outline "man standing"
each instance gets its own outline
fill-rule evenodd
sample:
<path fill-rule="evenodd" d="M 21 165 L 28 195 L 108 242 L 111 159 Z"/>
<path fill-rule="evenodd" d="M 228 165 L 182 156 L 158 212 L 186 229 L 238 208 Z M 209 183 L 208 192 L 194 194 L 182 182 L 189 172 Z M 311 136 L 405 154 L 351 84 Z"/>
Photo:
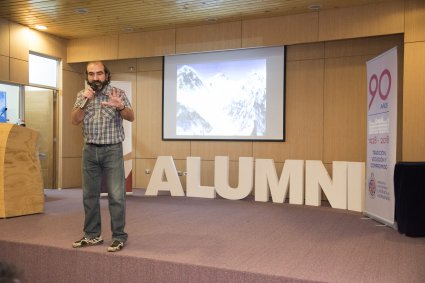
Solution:
<path fill-rule="evenodd" d="M 108 247 L 108 251 L 113 252 L 121 250 L 129 237 L 125 231 L 125 214 L 126 210 L 125 197 L 126 193 L 122 143 L 124 139 L 123 119 L 133 122 L 134 114 L 129 101 L 123 90 L 113 87 L 109 85 L 111 77 L 108 69 L 102 62 L 97 62 L 88 62 L 86 72 L 89 87 L 79 92 L 71 114 L 72 124 L 79 125 L 82 121 L 84 144 L 82 156 L 83 202 L 85 212 L 84 235 L 81 239 L 71 244 L 75 248 L 102 244 L 101 228 L 100 197 L 102 179 L 106 182 L 108 190 L 108 201 L 111 220 L 112 244 Z"/>

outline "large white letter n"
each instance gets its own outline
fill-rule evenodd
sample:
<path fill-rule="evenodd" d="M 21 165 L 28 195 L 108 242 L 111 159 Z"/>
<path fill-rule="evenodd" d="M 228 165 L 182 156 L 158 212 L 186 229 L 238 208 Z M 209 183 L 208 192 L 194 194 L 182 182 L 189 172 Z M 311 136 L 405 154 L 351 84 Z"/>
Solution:
<path fill-rule="evenodd" d="M 306 205 L 319 206 L 321 205 L 321 187 L 332 208 L 345 209 L 347 208 L 347 162 L 339 161 L 333 161 L 333 178 L 332 180 L 321 161 L 313 160 L 306 160 L 306 197 L 305 201 Z"/>

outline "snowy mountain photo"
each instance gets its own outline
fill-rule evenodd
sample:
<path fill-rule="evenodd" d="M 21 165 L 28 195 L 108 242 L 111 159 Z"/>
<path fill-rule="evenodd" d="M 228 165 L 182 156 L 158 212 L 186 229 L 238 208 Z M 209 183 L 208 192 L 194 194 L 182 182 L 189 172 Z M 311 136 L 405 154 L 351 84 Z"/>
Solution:
<path fill-rule="evenodd" d="M 178 66 L 177 73 L 177 133 L 181 135 L 193 135 L 246 136 L 263 136 L 266 130 L 266 64 L 265 60 L 240 61 L 222 63 L 219 67 L 215 64 L 198 64 Z"/>

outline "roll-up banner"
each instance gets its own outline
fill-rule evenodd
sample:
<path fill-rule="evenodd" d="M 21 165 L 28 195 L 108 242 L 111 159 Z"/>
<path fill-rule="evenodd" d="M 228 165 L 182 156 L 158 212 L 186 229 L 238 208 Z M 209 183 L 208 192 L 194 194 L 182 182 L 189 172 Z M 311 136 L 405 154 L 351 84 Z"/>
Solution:
<path fill-rule="evenodd" d="M 364 213 L 368 216 L 380 222 L 393 227 L 395 222 L 394 215 L 395 211 L 394 186 L 393 178 L 396 161 L 397 141 L 397 92 L 398 88 L 397 47 L 395 47 L 367 62 L 367 91 L 368 95 L 367 112 L 367 144 L 365 209 Z"/>

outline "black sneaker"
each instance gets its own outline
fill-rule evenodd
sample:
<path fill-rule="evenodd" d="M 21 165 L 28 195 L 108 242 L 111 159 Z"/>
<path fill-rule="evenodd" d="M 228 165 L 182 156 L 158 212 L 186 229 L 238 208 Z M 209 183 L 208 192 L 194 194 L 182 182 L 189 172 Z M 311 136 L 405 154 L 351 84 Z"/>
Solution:
<path fill-rule="evenodd" d="M 107 251 L 110 252 L 115 252 L 121 250 L 124 246 L 124 242 L 122 242 L 118 240 L 114 240 L 110 246 L 108 247 Z"/>
<path fill-rule="evenodd" d="M 99 237 L 90 238 L 84 237 L 77 241 L 75 241 L 72 245 L 73 248 L 76 248 L 89 246 L 98 245 L 103 243 L 103 240 L 101 236 L 97 236 Z"/>

